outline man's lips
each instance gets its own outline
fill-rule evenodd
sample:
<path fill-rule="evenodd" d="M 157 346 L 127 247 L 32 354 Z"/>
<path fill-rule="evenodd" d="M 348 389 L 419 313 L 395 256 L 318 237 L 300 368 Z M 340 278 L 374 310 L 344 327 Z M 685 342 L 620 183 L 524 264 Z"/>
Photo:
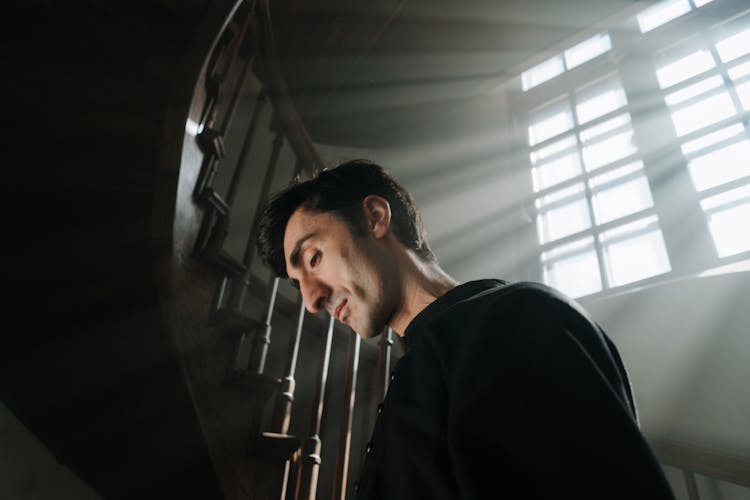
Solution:
<path fill-rule="evenodd" d="M 341 316 L 340 315 L 343 309 L 343 308 L 347 302 L 347 299 L 343 299 L 333 312 L 333 314 L 334 318 L 340 322 L 342 322 Z"/>

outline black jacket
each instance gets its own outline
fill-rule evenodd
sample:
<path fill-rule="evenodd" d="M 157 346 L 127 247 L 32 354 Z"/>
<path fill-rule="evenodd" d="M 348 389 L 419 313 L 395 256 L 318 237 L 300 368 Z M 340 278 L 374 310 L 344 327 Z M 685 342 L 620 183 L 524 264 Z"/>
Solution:
<path fill-rule="evenodd" d="M 674 499 L 658 463 L 640 432 L 628 378 L 615 347 L 578 304 L 542 284 L 520 283 L 510 285 L 498 280 L 482 280 L 459 285 L 432 303 L 411 322 L 404 334 L 409 349 L 394 369 L 386 398 L 378 410 L 378 416 L 360 480 L 356 486 L 359 499 L 556 499 Z"/>

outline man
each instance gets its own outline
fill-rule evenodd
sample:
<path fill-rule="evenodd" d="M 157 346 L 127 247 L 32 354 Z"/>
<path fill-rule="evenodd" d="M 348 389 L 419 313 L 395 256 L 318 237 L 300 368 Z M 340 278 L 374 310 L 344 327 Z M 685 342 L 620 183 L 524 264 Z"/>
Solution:
<path fill-rule="evenodd" d="M 640 432 L 627 376 L 615 347 L 577 304 L 543 285 L 528 283 L 508 284 L 499 280 L 483 280 L 459 284 L 441 269 L 429 247 L 420 216 L 410 195 L 379 166 L 363 160 L 354 160 L 277 194 L 267 203 L 261 216 L 258 248 L 266 264 L 298 287 L 310 313 L 324 309 L 366 339 L 376 335 L 387 325 L 403 337 L 409 349 L 396 366 L 386 398 L 378 408 L 378 416 L 357 490 L 359 499 L 487 499 L 492 498 L 663 499 L 674 498 L 658 464 Z"/>

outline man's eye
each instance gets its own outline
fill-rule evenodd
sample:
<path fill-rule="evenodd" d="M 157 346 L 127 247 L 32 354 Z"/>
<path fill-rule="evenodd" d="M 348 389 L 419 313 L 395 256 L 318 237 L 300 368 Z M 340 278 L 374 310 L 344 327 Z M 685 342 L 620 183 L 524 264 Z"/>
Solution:
<path fill-rule="evenodd" d="M 315 252 L 310 261 L 310 266 L 313 267 L 319 262 L 320 258 L 320 252 L 318 251 L 316 252 Z"/>

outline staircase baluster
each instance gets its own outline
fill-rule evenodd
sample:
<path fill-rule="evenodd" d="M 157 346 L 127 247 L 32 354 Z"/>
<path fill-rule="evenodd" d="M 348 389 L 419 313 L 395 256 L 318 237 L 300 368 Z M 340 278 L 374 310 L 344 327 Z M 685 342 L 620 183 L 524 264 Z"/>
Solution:
<path fill-rule="evenodd" d="M 259 220 L 258 216 L 268 195 L 275 172 L 283 143 L 283 131 L 279 130 L 274 138 L 272 150 L 265 173 L 255 212 L 255 217 L 248 237 L 243 260 L 244 271 L 233 287 L 230 297 L 230 307 L 239 312 L 243 309 L 245 300 L 252 276 L 252 270 L 251 266 Z"/>
<path fill-rule="evenodd" d="M 322 416 L 324 408 L 324 398 L 327 382 L 327 378 L 334 325 L 334 319 L 331 315 L 326 333 L 321 339 L 320 365 L 313 400 L 313 411 L 311 416 L 310 435 L 304 442 L 302 450 L 301 465 L 297 486 L 296 500 L 315 500 L 319 468 L 321 461 L 320 454 L 321 448 L 320 433 Z"/>
<path fill-rule="evenodd" d="M 238 158 L 237 163 L 232 174 L 225 201 L 227 213 L 226 215 L 217 217 L 211 229 L 210 237 L 207 246 L 208 251 L 214 254 L 220 253 L 228 233 L 230 220 L 229 212 L 235 200 L 242 177 L 247 167 L 249 154 L 251 149 L 251 145 L 257 129 L 258 120 L 266 102 L 265 94 L 263 92 L 257 97 L 250 124 L 245 135 Z M 264 196 L 261 200 L 265 200 Z"/>
<path fill-rule="evenodd" d="M 230 128 L 240 101 L 244 93 L 244 89 L 251 74 L 251 67 L 257 55 L 254 54 L 248 57 L 241 71 L 240 80 L 234 89 L 233 94 L 220 127 L 219 131 L 222 136 L 226 136 Z"/>
<path fill-rule="evenodd" d="M 207 156 L 216 156 L 212 158 L 207 158 L 207 162 L 202 169 L 197 186 L 199 196 L 204 195 L 203 191 L 212 187 L 217 174 L 220 161 L 224 156 L 223 138 L 227 130 L 222 127 L 218 130 L 214 127 L 217 116 L 219 105 L 222 100 L 224 84 L 237 60 L 240 48 L 246 35 L 253 15 L 248 13 L 239 30 L 232 29 L 232 24 L 227 26 L 226 37 L 231 31 L 235 33 L 225 45 L 229 45 L 229 54 L 226 58 L 226 48 L 215 52 L 216 56 L 210 63 L 205 82 L 207 101 L 201 121 L 201 132 L 198 138 L 199 143 Z M 240 84 L 236 87 L 244 86 L 247 66 L 249 59 L 243 67 Z M 236 104 L 233 97 L 227 112 L 231 115 Z M 236 88 L 235 93 L 242 90 Z M 236 96 L 238 101 L 240 96 Z"/>
<path fill-rule="evenodd" d="M 252 349 L 249 364 L 249 369 L 259 373 L 263 373 L 265 365 L 272 328 L 272 318 L 280 279 L 276 277 L 272 281 L 271 291 L 265 318 L 265 327 L 262 334 L 259 328 L 254 335 Z"/>
<path fill-rule="evenodd" d="M 299 303 L 299 315 L 295 333 L 291 340 L 287 357 L 287 363 L 284 371 L 285 375 L 282 381 L 278 392 L 271 425 L 272 432 L 283 434 L 287 434 L 289 427 L 291 415 L 291 410 L 294 399 L 295 383 L 295 374 L 298 355 L 305 314 L 305 306 L 300 296 Z"/>
<path fill-rule="evenodd" d="M 334 475 L 332 500 L 345 500 L 349 461 L 356 388 L 361 337 L 352 331 L 350 335 L 348 351 L 346 379 L 344 392 L 345 396 L 342 412 L 338 450 Z"/>
<path fill-rule="evenodd" d="M 230 207 L 234 203 L 241 179 L 247 167 L 248 162 L 247 160 L 257 128 L 259 118 L 267 102 L 267 97 L 264 90 L 257 96 L 250 124 L 246 133 L 229 186 L 226 198 L 226 202 Z M 263 196 L 262 200 L 266 200 Z"/>

